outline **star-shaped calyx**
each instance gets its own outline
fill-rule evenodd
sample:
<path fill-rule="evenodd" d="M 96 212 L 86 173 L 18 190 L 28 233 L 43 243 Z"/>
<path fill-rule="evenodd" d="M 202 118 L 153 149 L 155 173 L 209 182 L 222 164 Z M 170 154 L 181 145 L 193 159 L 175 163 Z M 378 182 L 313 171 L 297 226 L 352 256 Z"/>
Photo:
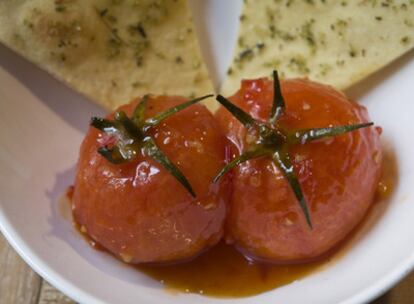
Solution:
<path fill-rule="evenodd" d="M 312 229 L 312 223 L 308 205 L 304 196 L 293 166 L 289 153 L 290 146 L 294 145 L 301 144 L 327 137 L 335 136 L 347 133 L 362 128 L 373 126 L 372 122 L 367 123 L 321 128 L 295 130 L 292 132 L 288 133 L 280 128 L 277 123 L 279 118 L 285 111 L 285 102 L 282 94 L 278 77 L 277 71 L 273 71 L 273 103 L 268 120 L 264 122 L 256 120 L 252 116 L 233 104 L 227 99 L 220 95 L 216 97 L 217 101 L 222 105 L 251 132 L 255 134 L 255 139 L 248 149 L 225 166 L 217 175 L 214 179 L 214 182 L 218 181 L 225 173 L 242 163 L 252 159 L 264 157 L 270 158 L 277 167 L 282 171 L 294 193 L 298 201 L 306 219 L 308 226 Z"/>
<path fill-rule="evenodd" d="M 155 160 L 160 164 L 184 186 L 193 197 L 196 196 L 189 182 L 182 172 L 175 166 L 156 144 L 154 140 L 149 133 L 150 129 L 158 125 L 163 121 L 172 115 L 198 102 L 215 95 L 208 95 L 193 99 L 171 108 L 151 118 L 145 119 L 145 113 L 146 105 L 150 97 L 149 95 L 145 95 L 136 106 L 131 117 L 128 117 L 124 111 L 119 111 L 115 112 L 113 120 L 103 118 L 95 117 L 91 119 L 90 125 L 115 139 L 115 143 L 111 146 L 107 145 L 99 148 L 98 152 L 111 163 L 120 164 L 134 160 L 139 155 L 145 155 Z"/>

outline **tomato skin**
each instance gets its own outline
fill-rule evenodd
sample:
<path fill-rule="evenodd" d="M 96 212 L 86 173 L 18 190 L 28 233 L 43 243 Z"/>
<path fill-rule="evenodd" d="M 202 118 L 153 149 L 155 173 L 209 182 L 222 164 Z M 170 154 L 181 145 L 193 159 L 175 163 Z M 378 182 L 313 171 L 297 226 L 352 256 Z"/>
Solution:
<path fill-rule="evenodd" d="M 274 263 L 293 263 L 314 259 L 322 255 L 341 241 L 362 219 L 373 200 L 380 176 L 382 155 L 378 129 L 371 127 L 332 138 L 293 146 L 289 150 L 294 167 L 309 207 L 314 229 L 309 228 L 299 204 L 282 172 L 267 158 L 252 160 L 240 165 L 233 170 L 233 187 L 226 227 L 226 238 L 228 242 L 233 243 L 249 258 Z M 280 119 L 279 124 L 285 131 L 360 123 L 369 121 L 366 109 L 362 106 L 348 100 L 346 96 L 330 87 L 300 79 L 294 79 L 281 82 L 282 92 L 286 102 L 286 112 Z M 264 121 L 269 116 L 273 95 L 273 83 L 268 79 L 243 80 L 241 89 L 229 99 L 257 119 Z M 222 107 L 217 113 L 216 117 L 233 145 L 235 157 L 248 147 L 249 135 L 241 124 Z"/>
<path fill-rule="evenodd" d="M 73 200 L 73 212 L 76 222 L 85 228 L 90 237 L 116 256 L 120 256 L 124 261 L 135 263 L 151 262 L 156 263 L 175 262 L 193 258 L 204 250 L 216 244 L 222 238 L 228 195 L 230 188 L 226 179 L 220 184 L 212 184 L 211 180 L 224 164 L 225 138 L 211 113 L 204 106 L 196 104 L 172 116 L 150 131 L 159 147 L 184 174 L 191 184 L 198 197 L 193 198 L 183 186 L 159 164 L 150 158 L 140 155 L 132 162 L 119 165 L 111 164 L 96 152 L 102 141 L 109 141 L 98 130 L 90 128 L 81 146 L 77 170 Z M 186 100 L 179 97 L 152 97 L 147 105 L 146 116 L 151 117 Z M 120 108 L 130 116 L 137 102 L 136 101 Z"/>

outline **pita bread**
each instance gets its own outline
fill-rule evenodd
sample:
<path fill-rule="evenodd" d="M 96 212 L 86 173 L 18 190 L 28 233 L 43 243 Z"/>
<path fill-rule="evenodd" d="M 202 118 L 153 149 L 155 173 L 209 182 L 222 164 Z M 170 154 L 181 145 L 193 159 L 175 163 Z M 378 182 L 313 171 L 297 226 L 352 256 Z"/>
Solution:
<path fill-rule="evenodd" d="M 185 0 L 30 0 L 0 0 L 0 41 L 78 91 L 96 101 L 108 109 L 113 109 L 137 96 L 148 93 L 189 96 L 198 96 L 213 92 L 213 87 L 199 49 L 190 11 Z"/>
<path fill-rule="evenodd" d="M 222 87 L 222 94 L 233 94 L 239 86 L 241 78 L 255 78 L 271 75 L 272 69 L 277 69 L 282 77 L 308 77 L 313 80 L 332 85 L 337 88 L 344 89 L 386 65 L 414 47 L 414 1 L 410 0 L 305 0 L 263 0 L 259 1 L 245 0 L 241 15 L 238 42 L 228 76 Z"/>

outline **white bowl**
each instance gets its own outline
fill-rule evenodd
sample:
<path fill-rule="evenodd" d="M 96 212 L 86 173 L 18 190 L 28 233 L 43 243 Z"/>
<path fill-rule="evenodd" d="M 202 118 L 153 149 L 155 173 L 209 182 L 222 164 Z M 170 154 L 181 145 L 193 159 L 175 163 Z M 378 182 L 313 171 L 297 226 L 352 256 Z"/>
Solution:
<path fill-rule="evenodd" d="M 410 271 L 414 264 L 414 203 L 412 187 L 414 183 L 413 122 L 414 52 L 410 53 L 349 91 L 350 96 L 357 98 L 368 107 L 373 120 L 384 129 L 383 139 L 386 146 L 395 154 L 398 165 L 398 182 L 389 202 L 380 202 L 371 212 L 367 219 L 337 259 L 321 270 L 293 283 L 252 297 L 235 299 L 219 299 L 184 293 L 173 294 L 165 292 L 160 284 L 108 255 L 94 250 L 75 231 L 67 217 L 69 213 L 68 206 L 58 202 L 67 187 L 72 183 L 79 145 L 87 128 L 90 116 L 104 114 L 101 109 L 5 48 L 0 47 L 0 228 L 8 240 L 24 259 L 43 277 L 72 298 L 82 303 L 195 303 L 316 303 L 363 303 L 384 292 Z M 230 57 L 236 32 L 236 21 L 240 6 L 239 1 L 226 1 L 215 0 L 193 2 L 199 31 L 206 36 L 204 42 L 213 41 L 214 48 L 205 48 L 213 66 L 220 67 L 216 72 L 216 79 L 223 75 Z"/>

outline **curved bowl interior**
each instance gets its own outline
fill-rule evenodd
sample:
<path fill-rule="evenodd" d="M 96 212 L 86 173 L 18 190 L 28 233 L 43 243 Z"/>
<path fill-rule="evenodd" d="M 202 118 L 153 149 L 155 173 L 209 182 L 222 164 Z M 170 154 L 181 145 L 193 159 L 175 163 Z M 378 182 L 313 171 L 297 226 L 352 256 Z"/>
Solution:
<path fill-rule="evenodd" d="M 89 247 L 73 228 L 69 216 L 69 206 L 61 202 L 62 195 L 73 180 L 79 144 L 86 130 L 90 116 L 104 114 L 103 110 L 5 48 L 0 45 L 0 228 L 12 245 L 35 270 L 58 288 L 81 303 L 193 303 L 292 303 L 303 303 L 311 298 L 313 303 L 361 303 L 383 292 L 409 271 L 414 265 L 414 210 L 412 186 L 414 182 L 414 164 L 412 139 L 414 104 L 411 99 L 414 82 L 414 52 L 409 53 L 385 69 L 349 90 L 349 95 L 361 101 L 368 107 L 372 119 L 383 128 L 383 142 L 388 152 L 397 159 L 398 179 L 391 198 L 376 205 L 362 226 L 342 250 L 342 254 L 327 266 L 303 279 L 280 288 L 253 297 L 237 299 L 218 299 L 183 293 L 173 294 L 167 292 L 155 281 L 104 253 L 98 252 Z M 235 36 L 235 26 L 228 26 L 229 30 L 216 37 L 203 27 L 212 30 L 227 23 L 226 14 L 219 13 L 220 3 L 214 0 L 205 11 L 209 18 L 205 26 L 198 24 L 198 29 L 206 38 L 203 43 L 221 44 L 222 52 L 217 47 L 208 54 L 218 56 L 210 66 L 212 72 L 216 71 L 213 65 L 222 67 L 229 60 L 233 44 L 223 45 L 227 35 L 232 42 Z M 227 10 L 240 4 L 230 0 Z M 220 79 L 225 68 L 215 73 L 216 79 Z M 195 11 L 202 1 L 193 4 Z M 235 12 L 230 19 L 238 18 Z"/>

